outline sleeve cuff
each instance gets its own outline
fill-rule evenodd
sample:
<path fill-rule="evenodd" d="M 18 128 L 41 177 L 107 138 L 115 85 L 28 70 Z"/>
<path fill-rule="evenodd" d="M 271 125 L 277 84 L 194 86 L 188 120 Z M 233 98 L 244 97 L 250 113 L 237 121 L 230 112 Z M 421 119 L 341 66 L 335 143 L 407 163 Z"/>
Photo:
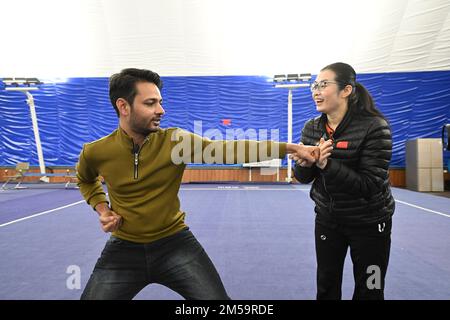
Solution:
<path fill-rule="evenodd" d="M 286 145 L 288 145 L 284 142 L 275 142 L 274 145 L 274 147 L 278 147 L 279 149 L 279 158 L 282 159 L 286 157 Z"/>
<path fill-rule="evenodd" d="M 90 199 L 89 200 L 89 205 L 95 210 L 96 205 L 102 202 L 105 202 L 109 204 L 109 203 L 105 195 L 106 194 L 99 194 L 94 196 Z"/>

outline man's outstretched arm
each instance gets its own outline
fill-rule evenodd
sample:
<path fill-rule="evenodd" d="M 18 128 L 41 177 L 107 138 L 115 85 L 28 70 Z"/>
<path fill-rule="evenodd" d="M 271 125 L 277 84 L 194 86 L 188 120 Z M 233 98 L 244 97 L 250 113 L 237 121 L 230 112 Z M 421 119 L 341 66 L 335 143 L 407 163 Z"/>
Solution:
<path fill-rule="evenodd" d="M 292 154 L 302 159 L 306 159 L 313 162 L 315 161 L 315 154 L 318 148 L 314 146 L 308 146 L 289 143 L 269 141 L 241 140 L 211 140 L 181 129 L 174 134 L 173 140 L 174 144 L 172 152 L 172 159 L 174 163 L 199 163 L 234 164 L 265 161 L 273 159 L 283 158 L 288 154 Z"/>
<path fill-rule="evenodd" d="M 319 156 L 319 147 L 315 146 L 309 146 L 301 144 L 297 144 L 287 143 L 286 146 L 286 153 L 291 155 L 297 159 L 302 159 L 309 162 L 315 162 L 316 160 Z"/>

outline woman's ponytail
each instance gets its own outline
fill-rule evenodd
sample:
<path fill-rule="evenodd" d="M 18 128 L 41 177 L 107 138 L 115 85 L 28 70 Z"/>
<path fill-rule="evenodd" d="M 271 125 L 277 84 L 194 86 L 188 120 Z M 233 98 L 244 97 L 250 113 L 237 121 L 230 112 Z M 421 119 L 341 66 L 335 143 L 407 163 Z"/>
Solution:
<path fill-rule="evenodd" d="M 338 84 L 341 91 L 348 85 L 350 85 L 354 88 L 352 92 L 348 99 L 348 103 L 349 111 L 355 114 L 369 116 L 377 116 L 386 119 L 383 115 L 376 107 L 374 101 L 372 97 L 368 91 L 363 85 L 356 81 L 356 73 L 354 69 L 349 64 L 339 62 L 328 65 L 320 71 L 329 70 L 334 72 L 336 76 L 335 80 Z"/>
<path fill-rule="evenodd" d="M 353 93 L 349 96 L 349 110 L 354 113 L 359 114 L 370 116 L 376 116 L 384 118 L 383 114 L 376 108 L 375 103 L 372 97 L 368 91 L 363 85 L 358 82 L 356 82 Z"/>

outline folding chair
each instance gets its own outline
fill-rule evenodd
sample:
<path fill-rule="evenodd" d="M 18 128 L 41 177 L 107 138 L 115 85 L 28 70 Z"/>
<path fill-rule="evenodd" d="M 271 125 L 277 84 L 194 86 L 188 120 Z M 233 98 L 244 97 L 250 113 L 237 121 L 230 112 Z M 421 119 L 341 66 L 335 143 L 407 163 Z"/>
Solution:
<path fill-rule="evenodd" d="M 16 174 L 11 176 L 6 176 L 7 180 L 2 186 L 1 188 L 6 191 L 6 187 L 9 182 L 18 180 L 18 182 L 14 188 L 15 189 L 21 189 L 26 187 L 19 187 L 22 182 L 26 174 L 30 168 L 30 166 L 28 162 L 20 162 L 16 164 Z"/>

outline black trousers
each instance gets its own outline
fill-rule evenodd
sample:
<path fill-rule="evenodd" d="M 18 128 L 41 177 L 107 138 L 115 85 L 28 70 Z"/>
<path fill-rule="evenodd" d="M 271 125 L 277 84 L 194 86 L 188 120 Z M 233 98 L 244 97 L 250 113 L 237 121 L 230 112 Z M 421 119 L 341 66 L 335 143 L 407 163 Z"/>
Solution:
<path fill-rule="evenodd" d="M 384 300 L 384 295 L 385 277 L 388 265 L 390 252 L 392 219 L 387 220 L 379 223 L 357 227 L 351 227 L 339 225 L 327 226 L 316 220 L 315 229 L 315 238 L 317 265 L 317 300 L 340 300 L 342 295 L 341 289 L 342 283 L 344 263 L 348 248 L 350 247 L 350 253 L 353 264 L 353 273 L 355 282 L 355 286 L 353 296 L 353 300 Z"/>

